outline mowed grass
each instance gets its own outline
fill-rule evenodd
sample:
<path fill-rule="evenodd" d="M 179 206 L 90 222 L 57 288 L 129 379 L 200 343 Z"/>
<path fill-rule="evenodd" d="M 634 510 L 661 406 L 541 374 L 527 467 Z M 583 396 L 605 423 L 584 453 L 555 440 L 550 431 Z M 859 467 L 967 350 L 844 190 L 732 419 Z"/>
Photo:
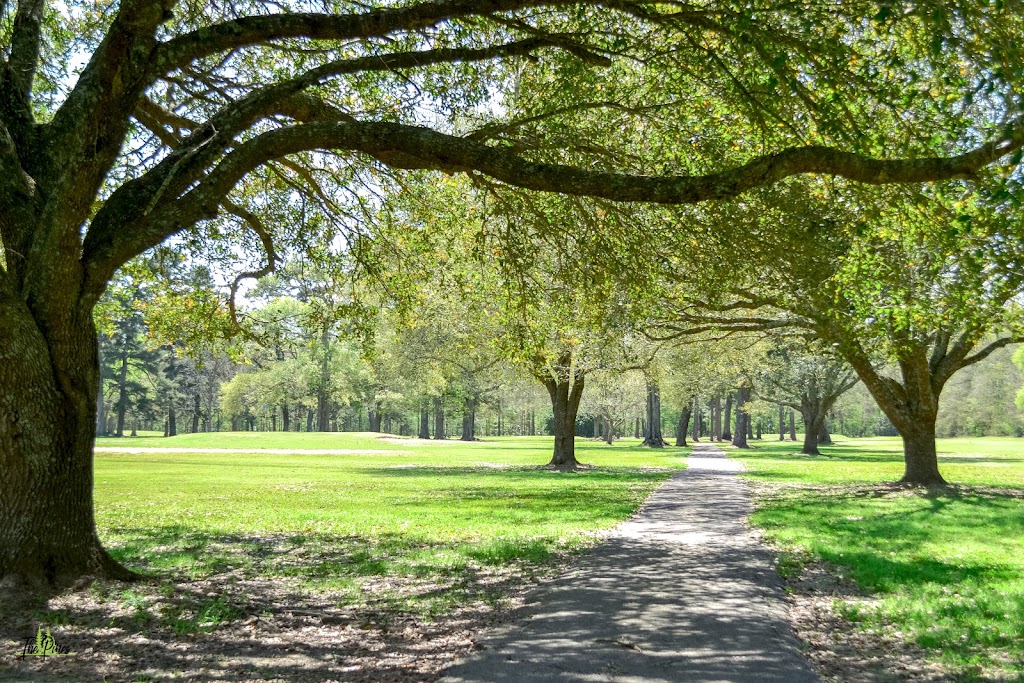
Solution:
<path fill-rule="evenodd" d="M 841 613 L 869 629 L 900 632 L 949 665 L 964 679 L 1024 680 L 1024 439 L 939 439 L 940 468 L 946 479 L 960 485 L 931 491 L 867 485 L 898 480 L 903 471 L 899 439 L 838 439 L 837 446 L 823 449 L 822 457 L 798 456 L 799 444 L 758 441 L 756 450 L 729 453 L 746 463 L 750 479 L 788 484 L 762 497 L 751 521 L 788 550 L 781 559 L 781 571 L 796 571 L 810 557 L 828 561 L 870 594 L 870 599 L 840 599 L 836 606 Z"/>
<path fill-rule="evenodd" d="M 395 608 L 417 610 L 433 615 L 480 598 L 479 576 L 514 569 L 525 573 L 593 543 L 595 533 L 626 519 L 656 486 L 685 463 L 685 449 L 645 450 L 633 439 L 610 446 L 578 439 L 577 458 L 598 467 L 568 474 L 542 468 L 550 457 L 551 437 L 502 438 L 473 443 L 385 439 L 369 434 L 296 434 L 230 433 L 98 440 L 100 446 L 265 449 L 349 449 L 375 452 L 337 455 L 246 453 L 96 453 L 96 509 L 101 536 L 116 558 L 141 572 L 197 579 L 232 572 L 242 577 L 292 577 L 309 590 L 336 590 L 348 604 L 366 601 L 368 587 L 387 583 L 388 578 L 436 584 L 437 590 L 425 591 L 419 597 L 393 596 Z"/>

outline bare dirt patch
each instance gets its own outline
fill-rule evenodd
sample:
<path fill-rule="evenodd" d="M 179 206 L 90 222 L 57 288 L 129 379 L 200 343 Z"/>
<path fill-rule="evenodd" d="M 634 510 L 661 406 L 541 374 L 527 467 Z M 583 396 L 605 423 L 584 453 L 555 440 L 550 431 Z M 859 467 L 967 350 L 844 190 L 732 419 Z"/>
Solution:
<path fill-rule="evenodd" d="M 450 581 L 409 577 L 372 576 L 360 579 L 358 592 L 311 588 L 305 577 L 259 577 L 251 571 L 231 570 L 198 580 L 151 580 L 132 584 L 102 581 L 48 599 L 22 595 L 0 601 L 0 681 L 242 681 L 316 683 L 335 681 L 399 682 L 436 680 L 445 667 L 474 648 L 475 638 L 522 604 L 525 591 L 562 570 L 571 558 L 568 554 L 543 567 L 479 567 Z M 39 627 L 49 628 L 57 644 L 74 654 L 68 656 L 20 658 L 26 638 L 33 638 Z M 474 595 L 474 600 L 452 600 L 453 607 L 428 616 L 422 606 L 458 591 Z M 311 559 L 297 558 L 306 567 Z"/>

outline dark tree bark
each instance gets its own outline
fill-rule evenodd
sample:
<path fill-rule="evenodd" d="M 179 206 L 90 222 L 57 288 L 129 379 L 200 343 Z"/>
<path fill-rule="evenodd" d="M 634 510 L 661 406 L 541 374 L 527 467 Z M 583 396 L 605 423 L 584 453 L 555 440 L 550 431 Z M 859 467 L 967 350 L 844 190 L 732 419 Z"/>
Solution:
<path fill-rule="evenodd" d="M 938 411 L 940 394 L 946 382 L 956 371 L 985 357 L 998 347 L 998 343 L 990 345 L 980 352 L 970 354 L 975 342 L 959 342 L 946 335 L 931 348 L 921 343 L 908 343 L 897 365 L 901 381 L 880 375 L 874 369 L 863 350 L 858 347 L 845 349 L 845 355 L 876 402 L 903 438 L 905 471 L 901 482 L 916 485 L 935 486 L 947 484 L 939 471 L 935 438 L 935 424 Z"/>
<path fill-rule="evenodd" d="M 425 403 L 421 406 L 419 420 L 419 427 L 418 438 L 423 439 L 430 439 L 429 426 L 430 428 L 429 411 L 427 405 Z"/>
<path fill-rule="evenodd" d="M 473 396 L 466 398 L 463 405 L 462 430 L 460 440 L 465 441 L 476 441 L 475 430 L 475 413 L 477 405 L 477 399 Z"/>
<path fill-rule="evenodd" d="M 687 446 L 686 438 L 689 425 L 691 409 L 688 403 L 687 406 L 681 411 L 676 434 L 676 446 L 684 447 Z"/>
<path fill-rule="evenodd" d="M 700 423 L 701 421 L 700 401 L 698 396 L 694 396 L 692 403 L 693 403 L 693 422 L 692 439 L 694 443 L 700 443 L 700 433 L 701 427 Z"/>
<path fill-rule="evenodd" d="M 785 425 L 786 424 L 785 417 L 785 408 L 780 402 L 778 405 L 779 431 L 779 441 L 785 441 L 786 430 Z"/>
<path fill-rule="evenodd" d="M 191 433 L 199 433 L 199 422 L 201 414 L 201 397 L 198 391 L 193 396 L 193 407 L 192 416 Z M 275 417 L 276 419 L 276 412 Z"/>
<path fill-rule="evenodd" d="M 736 394 L 736 422 L 732 444 L 739 448 L 748 448 L 747 438 L 748 434 L 748 423 L 750 416 L 746 409 L 747 404 L 750 396 L 750 388 L 744 386 L 739 389 Z"/>
<path fill-rule="evenodd" d="M 317 432 L 330 432 L 330 384 L 331 380 L 330 365 L 330 330 L 325 326 L 321 332 L 321 338 L 322 356 L 320 360 L 320 375 L 317 390 L 317 406 L 316 410 L 317 424 Z"/>
<path fill-rule="evenodd" d="M 712 426 L 713 434 L 712 441 L 721 441 L 723 437 L 722 434 L 723 430 L 722 421 L 722 407 L 721 398 L 716 395 L 712 401 L 711 409 L 713 416 L 713 421 Z"/>
<path fill-rule="evenodd" d="M 314 422 L 315 414 L 313 409 L 309 409 L 306 414 L 306 431 L 310 432 L 314 431 Z"/>
<path fill-rule="evenodd" d="M 172 437 L 177 435 L 176 416 L 176 409 L 172 398 L 168 408 L 167 429 L 167 436 Z"/>
<path fill-rule="evenodd" d="M 663 437 L 661 426 L 661 412 L 660 389 L 656 382 L 649 381 L 647 385 L 646 416 L 647 428 L 644 441 L 642 445 L 655 448 L 664 448 L 667 444 Z"/>
<path fill-rule="evenodd" d="M 747 430 L 747 435 L 748 439 L 754 439 L 753 422 L 753 415 L 748 414 L 744 420 Z"/>
<path fill-rule="evenodd" d="M 284 401 L 281 405 L 282 419 L 282 428 L 284 432 L 289 432 L 291 424 L 290 419 L 290 413 L 288 404 Z"/>
<path fill-rule="evenodd" d="M 121 361 L 121 365 L 118 380 L 118 400 L 116 406 L 116 426 L 114 436 L 123 438 L 128 399 L 127 375 L 128 369 L 128 356 L 126 352 Z"/>
<path fill-rule="evenodd" d="M 722 441 L 731 441 L 732 439 L 731 425 L 733 401 L 733 394 L 730 392 L 726 397 L 723 426 L 721 437 Z"/>
<path fill-rule="evenodd" d="M 93 506 L 93 448 L 99 380 L 98 354 L 91 306 L 73 302 L 58 325 L 40 325 L 34 316 L 46 313 L 32 310 L 22 296 L 5 291 L 6 275 L 0 271 L 0 579 L 15 583 L 63 585 L 85 575 L 128 579 L 134 576 L 110 557 L 102 547 L 96 533 Z M 66 285 L 57 292 L 72 288 Z"/>
<path fill-rule="evenodd" d="M 818 445 L 834 445 L 829 431 L 827 418 L 822 420 L 821 427 L 818 436 Z"/>
<path fill-rule="evenodd" d="M 640 418 L 634 418 L 634 438 L 640 438 L 641 432 Z"/>
<path fill-rule="evenodd" d="M 796 442 L 795 419 L 795 413 L 792 409 L 789 412 L 789 440 Z"/>
<path fill-rule="evenodd" d="M 757 423 L 755 437 L 758 441 L 762 439 L 762 422 L 759 416 Z"/>
<path fill-rule="evenodd" d="M 381 428 L 383 415 L 380 410 L 381 407 L 379 403 L 374 403 L 368 410 L 369 431 L 374 432 L 381 432 Z"/>
<path fill-rule="evenodd" d="M 445 418 L 442 397 L 438 396 L 433 398 L 434 418 L 434 433 L 433 438 L 437 440 L 444 440 L 448 437 L 445 432 Z"/>
<path fill-rule="evenodd" d="M 553 454 L 549 466 L 557 469 L 572 470 L 579 466 L 575 456 L 575 426 L 579 407 L 585 386 L 586 371 L 574 365 L 572 353 L 563 352 L 550 362 L 538 360 L 533 369 L 535 377 L 543 383 L 549 394 L 552 403 L 554 442 Z"/>

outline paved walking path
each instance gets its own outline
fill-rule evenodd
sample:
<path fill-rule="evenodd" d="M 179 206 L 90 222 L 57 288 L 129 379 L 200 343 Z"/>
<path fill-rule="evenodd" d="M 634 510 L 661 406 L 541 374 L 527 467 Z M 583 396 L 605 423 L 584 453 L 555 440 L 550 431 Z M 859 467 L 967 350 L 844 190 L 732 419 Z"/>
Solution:
<path fill-rule="evenodd" d="M 817 681 L 786 621 L 781 582 L 770 564 L 770 554 L 753 539 L 743 521 L 751 510 L 749 488 L 736 474 L 743 465 L 725 458 L 719 447 L 698 443 L 688 461 L 688 469 L 673 476 L 650 497 L 635 517 L 622 525 L 566 575 L 534 593 L 513 623 L 481 639 L 484 649 L 448 670 L 446 682 L 574 681 L 631 683 L 664 682 L 767 682 L 809 683 Z"/>

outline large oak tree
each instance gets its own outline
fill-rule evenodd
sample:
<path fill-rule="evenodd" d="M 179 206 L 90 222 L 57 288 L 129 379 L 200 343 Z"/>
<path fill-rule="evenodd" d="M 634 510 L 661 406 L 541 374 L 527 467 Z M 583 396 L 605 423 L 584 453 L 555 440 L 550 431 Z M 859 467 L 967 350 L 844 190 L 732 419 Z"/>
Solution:
<path fill-rule="evenodd" d="M 151 247 L 232 215 L 268 253 L 266 271 L 275 264 L 274 230 L 259 219 L 259 202 L 245 203 L 248 186 L 263 173 L 279 172 L 329 209 L 341 194 L 363 201 L 375 171 L 416 168 L 465 173 L 528 189 L 635 202 L 688 203 L 727 198 L 799 173 L 835 174 L 864 183 L 919 183 L 967 176 L 1024 145 L 1024 127 L 996 112 L 991 125 L 953 126 L 932 138 L 900 134 L 894 144 L 868 124 L 886 115 L 905 129 L 942 119 L 934 115 L 947 93 L 987 93 L 986 106 L 994 111 L 1021 61 L 1003 51 L 1018 20 L 1012 10 L 928 2 L 908 13 L 878 13 L 874 2 L 756 8 L 748 3 L 655 3 L 563 0 L 436 0 L 393 4 L 248 2 L 218 5 L 152 0 L 50 3 L 45 0 L 0 0 L 0 565 L 0 577 L 58 583 L 84 575 L 129 576 L 101 547 L 94 524 L 92 451 L 98 377 L 93 309 L 116 270 Z M 618 110 L 597 95 L 601 68 L 623 62 L 652 65 L 650 79 L 663 72 L 697 83 L 713 72 L 747 107 L 676 102 L 671 110 L 701 117 L 718 142 L 729 140 L 737 120 L 759 135 L 745 137 L 721 166 L 688 163 L 689 130 L 680 137 L 671 156 L 659 153 L 611 168 L 559 164 L 550 139 L 529 137 L 529 121 L 476 126 L 472 121 L 497 116 L 491 92 L 510 83 L 523 59 L 551 65 L 566 82 L 579 81 L 577 110 Z M 920 80 L 952 74 L 921 98 Z M 969 61 L 982 53 L 995 63 L 982 70 Z M 210 228 L 206 236 L 221 239 L 232 232 Z M 989 37 L 997 41 L 991 51 L 974 44 Z M 947 69 L 955 59 L 966 60 L 966 70 Z"/>

